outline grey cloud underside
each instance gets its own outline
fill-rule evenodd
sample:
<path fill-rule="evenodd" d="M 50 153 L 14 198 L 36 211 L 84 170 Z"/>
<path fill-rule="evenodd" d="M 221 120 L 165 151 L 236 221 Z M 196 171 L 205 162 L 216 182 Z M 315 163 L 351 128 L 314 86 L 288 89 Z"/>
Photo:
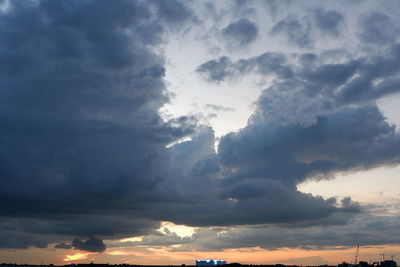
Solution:
<path fill-rule="evenodd" d="M 274 25 L 269 34 L 273 36 L 280 35 L 284 35 L 289 43 L 298 46 L 302 48 L 307 47 L 311 47 L 313 44 L 311 37 L 310 23 L 307 21 L 303 22 L 299 19 L 292 17 L 288 17 L 278 22 L 276 25 Z"/>
<path fill-rule="evenodd" d="M 270 30 L 269 35 L 273 37 L 278 36 L 282 36 L 287 39 L 288 44 L 302 48 L 312 48 L 318 36 L 338 37 L 342 31 L 345 24 L 345 18 L 343 14 L 336 10 L 328 10 L 320 8 L 316 8 L 312 15 L 300 18 L 294 15 L 289 15 L 276 23 Z"/>
<path fill-rule="evenodd" d="M 261 55 L 247 59 L 240 59 L 236 61 L 232 61 L 229 57 L 223 56 L 217 59 L 207 61 L 199 66 L 196 71 L 209 81 L 218 83 L 234 77 L 239 77 L 252 72 L 256 72 L 265 75 L 274 74 L 283 79 L 290 78 L 294 75 L 292 67 L 288 63 L 286 56 L 279 53 L 270 53 L 268 52 Z"/>
<path fill-rule="evenodd" d="M 84 241 L 82 241 L 78 239 L 74 239 L 71 244 L 73 248 L 80 250 L 84 250 L 92 252 L 101 252 L 105 251 L 106 247 L 102 240 L 99 239 L 95 237 L 90 237 L 88 240 Z"/>
<path fill-rule="evenodd" d="M 10 10 L 0 14 L 0 122 L 2 129 L 0 136 L 0 248 L 45 247 L 54 242 L 58 248 L 71 248 L 99 252 L 105 249 L 102 239 L 116 239 L 124 237 L 153 234 L 163 220 L 194 226 L 218 226 L 268 224 L 287 229 L 294 227 L 345 225 L 364 208 L 350 200 L 326 199 L 297 191 L 297 185 L 308 179 L 333 177 L 338 172 L 358 170 L 399 163 L 400 138 L 394 127 L 388 124 L 373 100 L 397 90 L 400 50 L 395 44 L 382 56 L 358 58 L 335 64 L 325 62 L 315 54 L 294 59 L 282 54 L 266 53 L 256 57 L 234 61 L 226 57 L 203 64 L 198 70 L 210 80 L 221 82 L 233 75 L 253 72 L 274 78 L 274 82 L 262 94 L 256 104 L 256 110 L 245 128 L 222 137 L 217 154 L 214 148 L 215 138 L 212 128 L 196 125 L 196 119 L 183 117 L 164 122 L 157 111 L 169 101 L 164 83 L 165 61 L 159 50 L 169 35 L 181 31 L 180 27 L 199 23 L 196 13 L 179 1 L 67 1 L 44 0 L 36 2 L 13 1 Z M 249 43 L 257 36 L 257 27 L 250 22 L 230 23 L 234 37 Z M 170 234 L 165 244 L 188 242 Z M 249 38 L 242 30 L 243 23 L 256 31 Z M 340 23 L 337 14 L 329 13 L 326 19 Z M 185 136 L 193 139 L 169 146 Z M 163 243 L 149 238 L 143 240 L 148 244 Z M 221 106 L 208 106 L 217 110 Z"/>
<path fill-rule="evenodd" d="M 248 45 L 256 39 L 258 34 L 258 28 L 256 24 L 252 22 L 247 19 L 241 19 L 237 21 L 232 23 L 225 27 L 222 31 L 223 36 L 226 38 L 228 42 L 234 42 L 236 46 L 242 47 Z"/>
<path fill-rule="evenodd" d="M 230 107 L 223 106 L 219 105 L 211 104 L 206 104 L 206 106 L 205 107 L 216 112 L 227 112 L 234 111 L 234 108 Z"/>
<path fill-rule="evenodd" d="M 210 82 L 218 82 L 240 77 L 251 73 L 255 73 L 276 78 L 266 91 L 266 94 L 275 94 L 283 99 L 287 97 L 296 96 L 307 98 L 311 101 L 316 100 L 327 105 L 324 109 L 334 108 L 352 103 L 365 103 L 389 94 L 400 92 L 400 44 L 393 44 L 388 46 L 386 50 L 376 55 L 364 56 L 347 59 L 346 61 L 338 63 L 326 62 L 325 55 L 309 54 L 299 54 L 288 57 L 280 53 L 266 53 L 253 57 L 234 61 L 225 56 L 205 62 L 197 68 L 197 72 Z"/>
<path fill-rule="evenodd" d="M 73 248 L 79 250 L 83 250 L 93 252 L 104 252 L 106 248 L 106 246 L 103 242 L 103 241 L 95 237 L 89 237 L 87 240 L 83 241 L 79 239 L 75 239 L 69 244 L 65 242 L 60 243 L 55 245 L 54 247 L 56 248 L 63 249 L 71 249 Z"/>
<path fill-rule="evenodd" d="M 319 226 L 313 226 L 306 228 L 282 228 L 268 225 L 246 226 L 233 228 L 223 227 L 204 229 L 199 229 L 190 237 L 180 237 L 173 233 L 167 231 L 162 234 L 150 235 L 141 241 L 131 242 L 126 244 L 122 243 L 109 244 L 112 246 L 160 246 L 170 251 L 216 251 L 231 248 L 259 247 L 271 250 L 283 248 L 297 248 L 309 250 L 334 249 L 339 249 L 357 244 L 363 246 L 385 244 L 396 244 L 400 243 L 399 234 L 400 219 L 395 216 L 374 216 L 370 214 L 366 214 L 356 219 L 346 226 L 327 226 L 323 228 Z"/>
<path fill-rule="evenodd" d="M 377 12 L 370 12 L 360 17 L 359 21 L 360 29 L 358 33 L 361 40 L 368 44 L 381 45 L 386 45 L 384 44 L 395 42 L 398 38 L 400 34 L 400 27 L 398 27 L 398 23 L 391 16 Z"/>
<path fill-rule="evenodd" d="M 314 13 L 314 18 L 316 25 L 319 29 L 325 33 L 331 34 L 336 36 L 340 34 L 342 25 L 344 22 L 344 18 L 343 14 L 335 10 L 316 9 Z"/>

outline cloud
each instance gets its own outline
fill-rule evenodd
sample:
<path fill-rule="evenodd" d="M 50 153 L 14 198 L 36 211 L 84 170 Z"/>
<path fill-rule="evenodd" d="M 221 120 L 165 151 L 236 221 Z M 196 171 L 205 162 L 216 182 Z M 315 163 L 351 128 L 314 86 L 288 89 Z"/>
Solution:
<path fill-rule="evenodd" d="M 392 44 L 385 51 L 378 54 L 365 55 L 358 57 L 334 58 L 338 63 L 332 61 L 331 57 L 321 54 L 293 54 L 289 57 L 279 53 L 265 53 L 255 57 L 243 58 L 233 61 L 225 56 L 205 62 L 198 67 L 196 71 L 209 81 L 220 82 L 234 78 L 239 78 L 250 73 L 257 73 L 264 76 L 269 75 L 275 78 L 274 82 L 269 88 L 277 97 L 288 96 L 304 97 L 305 101 L 311 101 L 307 108 L 311 109 L 323 104 L 329 105 L 333 107 L 345 105 L 352 103 L 365 103 L 400 91 L 400 82 L 399 78 L 400 68 L 400 45 Z M 316 112 L 327 108 L 318 107 Z"/>
<path fill-rule="evenodd" d="M 311 36 L 311 25 L 307 20 L 303 22 L 293 16 L 289 16 L 276 23 L 270 31 L 270 35 L 273 36 L 282 35 L 286 37 L 289 44 L 297 46 L 301 48 L 313 47 L 313 42 Z"/>
<path fill-rule="evenodd" d="M 204 74 L 207 79 L 207 80 L 217 82 L 224 81 L 226 76 L 231 76 L 235 73 L 235 68 L 232 68 L 230 59 L 227 57 L 223 56 L 216 60 L 211 60 L 207 62 L 204 63 L 198 67 L 196 71 L 202 74 Z"/>
<path fill-rule="evenodd" d="M 346 225 L 331 225 L 322 227 L 319 225 L 312 225 L 308 227 L 280 227 L 269 225 L 260 225 L 248 226 L 200 228 L 190 237 L 182 238 L 177 237 L 170 238 L 177 235 L 172 233 L 148 236 L 146 240 L 134 242 L 129 246 L 146 246 L 146 244 L 161 244 L 171 251 L 220 251 L 229 248 L 244 248 L 259 247 L 269 250 L 274 250 L 284 248 L 295 248 L 308 250 L 335 249 L 339 249 L 356 244 L 363 246 L 385 244 L 396 244 L 400 242 L 399 237 L 399 225 L 400 221 L 398 216 L 374 216 L 371 214 L 367 213 L 359 216 Z M 125 246 L 125 243 L 120 243 L 119 246 Z M 158 241 L 149 243 L 148 240 Z"/>
<path fill-rule="evenodd" d="M 194 14 L 193 10 L 188 7 L 180 1 L 174 0 L 166 0 L 168 1 L 160 0 L 152 0 L 149 4 L 154 4 L 157 9 L 157 15 L 160 16 L 163 21 L 167 23 L 168 27 L 171 27 L 171 23 L 174 27 L 176 26 L 180 27 L 179 23 L 186 22 L 198 22 L 198 17 Z"/>
<path fill-rule="evenodd" d="M 72 247 L 72 245 L 70 244 L 68 244 L 64 242 L 57 244 L 53 247 L 57 248 L 66 249 L 71 249 Z"/>
<path fill-rule="evenodd" d="M 398 224 L 398 219 L 380 218 L 366 219 L 365 217 L 361 217 L 347 226 L 327 226 L 323 228 L 318 226 L 306 228 L 278 228 L 265 226 L 261 226 L 256 228 L 242 228 L 230 230 L 221 233 L 219 237 L 215 239 L 214 246 L 222 249 L 225 247 L 250 247 L 259 246 L 266 249 L 293 248 L 312 249 L 332 248 L 338 246 L 352 246 L 356 243 L 361 245 L 392 244 L 397 244 L 399 240 L 396 236 L 392 236 L 393 232 L 389 230 L 390 233 L 386 233 L 382 230 L 372 228 L 369 224 L 380 222 L 392 229 Z M 212 244 L 213 240 L 204 240 L 204 248 Z"/>
<path fill-rule="evenodd" d="M 234 111 L 234 109 L 230 107 L 227 107 L 219 105 L 211 104 L 206 104 L 206 106 L 205 107 L 214 111 L 219 112 L 225 112 Z"/>
<path fill-rule="evenodd" d="M 328 35 L 332 37 L 338 37 L 342 30 L 345 21 L 342 13 L 336 10 L 328 10 L 321 8 L 315 8 L 312 15 L 305 16 L 300 19 L 299 17 L 290 14 L 283 19 L 277 22 L 272 28 L 269 33 L 270 37 L 282 36 L 286 39 L 289 45 L 296 46 L 300 48 L 314 48 L 319 33 L 323 35 Z"/>
<path fill-rule="evenodd" d="M 361 16 L 359 20 L 360 29 L 359 36 L 362 41 L 367 44 L 380 45 L 389 44 L 395 42 L 400 32 L 400 28 L 396 26 L 397 24 L 396 20 L 389 16 L 378 12 L 370 12 L 366 14 Z"/>
<path fill-rule="evenodd" d="M 400 163 L 400 137 L 394 126 L 389 124 L 374 102 L 381 97 L 398 91 L 398 45 L 393 44 L 385 53 L 367 55 L 359 57 L 327 56 L 327 54 L 292 54 L 287 56 L 280 53 L 265 53 L 254 57 L 238 59 L 234 61 L 227 57 L 209 61 L 199 66 L 197 70 L 209 80 L 218 82 L 250 73 L 256 73 L 264 77 L 268 75 L 273 79 L 257 101 L 256 108 L 246 127 L 222 137 L 218 147 L 219 171 L 215 176 L 224 178 L 219 181 L 221 190 L 220 195 L 231 202 L 231 207 L 222 206 L 218 212 L 234 225 L 266 223 L 301 225 L 316 223 L 320 225 L 329 224 L 347 224 L 350 218 L 362 210 L 356 203 L 352 206 L 335 206 L 336 200 L 322 199 L 297 192 L 296 185 L 308 179 L 330 179 L 339 173 L 369 169 L 381 166 L 396 165 Z M 251 208 L 256 203 L 264 208 L 256 216 Z M 287 209 L 274 212 L 274 207 L 278 206 L 278 202 Z M 208 212 L 206 217 L 210 221 L 216 220 Z M 306 206 L 313 207 L 314 213 L 306 210 Z M 188 218 L 181 223 L 190 223 Z M 218 69 L 218 75 L 214 74 L 214 69 Z M 201 223 L 201 218 L 197 218 L 197 222 Z M 239 214 L 243 217 L 234 217 Z"/>
<path fill-rule="evenodd" d="M 221 31 L 226 39 L 227 37 L 227 41 L 236 43 L 236 45 L 241 47 L 249 45 L 252 42 L 257 38 L 258 30 L 258 28 L 256 24 L 252 22 L 247 19 L 241 19 L 237 21 L 230 24 Z"/>
<path fill-rule="evenodd" d="M 240 59 L 236 61 L 232 61 L 229 57 L 223 56 L 218 59 L 210 60 L 200 65 L 196 71 L 209 81 L 218 83 L 232 78 L 239 77 L 252 72 L 256 72 L 263 75 L 269 75 L 273 74 L 282 79 L 289 78 L 293 75 L 292 67 L 288 64 L 286 55 L 278 53 L 271 53 L 267 52 L 258 56 L 246 59 Z"/>
<path fill-rule="evenodd" d="M 102 240 L 99 239 L 95 237 L 90 237 L 88 240 L 84 241 L 82 241 L 78 239 L 74 239 L 71 244 L 73 248 L 79 250 L 83 250 L 93 252 L 101 252 L 105 251 L 106 247 Z"/>
<path fill-rule="evenodd" d="M 175 232 L 170 231 L 168 228 L 163 228 L 163 233 L 159 232 L 149 235 L 143 237 L 142 240 L 138 241 L 116 242 L 110 245 L 110 247 L 118 247 L 125 246 L 134 247 L 138 246 L 143 247 L 143 246 L 150 247 L 163 247 L 167 246 L 176 245 L 186 244 L 193 241 L 191 237 L 182 237 L 178 236 Z"/>
<path fill-rule="evenodd" d="M 51 238 L 47 236 L 42 236 L 28 233 L 24 231 L 13 231 L 9 229 L 2 229 L 0 239 L 0 248 L 7 249 L 11 248 L 16 249 L 26 249 L 32 246 L 39 248 L 43 248 L 47 247 L 48 242 L 51 241 Z"/>
<path fill-rule="evenodd" d="M 314 20 L 316 25 L 319 29 L 325 33 L 327 33 L 336 36 L 340 34 L 342 24 L 344 23 L 344 16 L 339 12 L 335 10 L 316 9 L 314 12 Z"/>
<path fill-rule="evenodd" d="M 0 231 L 2 234 L 0 240 L 0 247 L 5 248 L 26 248 L 33 246 L 43 248 L 52 243 L 58 243 L 58 248 L 63 244 L 70 246 L 69 241 L 75 237 L 85 237 L 97 235 L 100 237 L 121 238 L 134 235 L 146 235 L 151 233 L 160 227 L 160 223 L 155 221 L 147 220 L 133 216 L 118 216 L 107 208 L 101 211 L 108 214 L 99 215 L 91 211 L 90 207 L 83 207 L 75 213 L 65 214 L 61 212 L 54 212 L 51 214 L 57 218 L 49 218 L 43 215 L 37 216 L 29 216 L 29 213 L 23 217 L 16 218 L 12 216 L 2 216 L 2 221 L 0 224 Z M 90 215 L 77 214 L 83 210 L 90 211 Z M 63 206 L 59 203 L 60 210 Z M 112 208 L 117 211 L 117 206 Z"/>
<path fill-rule="evenodd" d="M 158 1 L 147 4 L 137 1 L 119 1 L 111 4 L 107 1 L 50 1 L 44 0 L 30 3 L 12 2 L 9 10 L 1 15 L 0 31 L 3 41 L 0 46 L 0 71 L 3 78 L 0 82 L 1 92 L 0 121 L 3 126 L 0 157 L 2 161 L 0 169 L 1 215 L 19 223 L 16 231 L 8 232 L 6 225 L 0 227 L 2 231 L 18 240 L 18 244 L 10 239 L 2 238 L 1 247 L 44 247 L 49 242 L 63 241 L 68 237 L 103 235 L 136 235 L 158 227 L 159 222 L 129 216 L 141 209 L 138 205 L 146 195 L 152 195 L 168 167 L 168 151 L 166 145 L 191 133 L 193 127 L 183 118 L 164 123 L 157 110 L 168 101 L 163 78 L 165 74 L 164 59 L 154 52 L 153 47 L 163 43 L 166 33 L 163 29 L 192 21 L 192 15 L 182 3 L 174 1 Z M 75 242 L 77 247 L 83 248 L 96 240 L 90 238 L 87 242 Z M 130 210 L 129 215 L 121 217 L 121 210 Z M 46 234 L 50 238 L 38 238 L 37 233 Z"/>
<path fill-rule="evenodd" d="M 398 164 L 400 156 L 397 150 L 400 145 L 400 139 L 393 126 L 390 126 L 377 108 L 373 106 L 368 106 L 357 108 L 345 108 L 324 116 L 318 115 L 316 122 L 309 125 L 301 125 L 296 121 L 300 118 L 295 118 L 291 121 L 283 121 L 282 117 L 289 119 L 288 115 L 297 113 L 296 102 L 285 107 L 290 109 L 284 114 L 280 113 L 280 101 L 273 107 L 275 99 L 266 93 L 266 98 L 261 100 L 261 110 L 254 116 L 251 124 L 239 132 L 226 135 L 222 138 L 218 149 L 220 158 L 224 165 L 240 169 L 234 179 L 242 179 L 246 177 L 262 177 L 266 175 L 271 179 L 281 181 L 286 184 L 299 183 L 311 176 L 328 176 L 332 173 L 351 170 L 367 169 L 383 165 Z"/>
<path fill-rule="evenodd" d="M 213 128 L 198 125 L 195 119 L 185 116 L 165 121 L 158 112 L 169 100 L 165 84 L 166 60 L 162 52 L 167 38 L 198 24 L 197 14 L 185 2 L 175 1 L 68 1 L 44 0 L 26 3 L 11 1 L 11 8 L 0 15 L 0 74 L 0 122 L 2 126 L 0 146 L 0 248 L 45 247 L 49 244 L 96 252 L 105 251 L 103 240 L 144 235 L 142 243 L 150 246 L 194 243 L 199 250 L 205 247 L 195 239 L 181 238 L 173 233 L 155 234 L 162 220 L 192 226 L 229 226 L 252 225 L 243 242 L 237 242 L 238 233 L 230 232 L 209 248 L 217 249 L 233 245 L 275 247 L 305 245 L 329 245 L 331 241 L 317 243 L 323 234 L 317 231 L 321 226 L 331 228 L 347 225 L 366 210 L 351 199 L 324 198 L 297 191 L 297 184 L 309 179 L 329 179 L 340 173 L 400 164 L 400 138 L 396 128 L 388 123 L 374 102 L 381 97 L 398 91 L 399 45 L 387 45 L 388 50 L 381 53 L 347 58 L 327 58 L 322 54 L 288 54 L 268 52 L 248 58 L 222 57 L 204 63 L 196 70 L 208 80 L 218 82 L 255 72 L 271 81 L 255 103 L 255 110 L 245 127 L 222 137 L 216 152 Z M 288 17 L 273 26 L 273 34 L 285 35 L 294 45 L 311 48 L 310 23 Z M 246 46 L 256 39 L 258 26 L 246 19 L 229 24 L 223 31 L 227 38 L 234 38 L 240 46 Z M 323 20 L 318 24 L 327 31 L 335 32 L 341 23 L 340 14 L 318 11 L 337 26 L 328 29 Z M 256 225 L 265 225 L 268 244 L 255 240 Z M 277 240 L 278 228 L 295 239 Z M 203 235 L 213 241 L 215 230 Z M 207 108 L 223 110 L 227 108 L 209 104 Z"/>

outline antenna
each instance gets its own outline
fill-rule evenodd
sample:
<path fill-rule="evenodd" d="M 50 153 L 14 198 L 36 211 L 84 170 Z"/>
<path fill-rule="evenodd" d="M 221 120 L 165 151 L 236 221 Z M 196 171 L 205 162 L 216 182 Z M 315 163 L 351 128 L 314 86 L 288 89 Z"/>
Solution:
<path fill-rule="evenodd" d="M 356 252 L 355 256 L 354 265 L 357 265 L 358 261 L 359 247 L 359 245 L 357 245 Z"/>

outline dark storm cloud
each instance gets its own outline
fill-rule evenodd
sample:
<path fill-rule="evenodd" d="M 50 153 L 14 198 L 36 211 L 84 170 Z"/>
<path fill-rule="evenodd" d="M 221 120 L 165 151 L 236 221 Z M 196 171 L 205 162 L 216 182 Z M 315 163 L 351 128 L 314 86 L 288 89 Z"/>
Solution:
<path fill-rule="evenodd" d="M 98 215 L 94 213 L 89 216 L 88 215 L 74 214 L 68 215 L 58 214 L 54 212 L 53 215 L 58 217 L 52 220 L 48 220 L 48 218 L 4 218 L 4 216 L 0 225 L 2 231 L 14 230 L 12 231 L 26 231 L 33 234 L 51 235 L 80 236 L 90 236 L 94 235 L 109 236 L 113 235 L 118 236 L 122 236 L 126 233 L 131 233 L 135 235 L 142 235 L 147 234 L 158 228 L 160 223 L 122 215 L 120 216 Z"/>
<path fill-rule="evenodd" d="M 5 230 L 1 231 L 0 240 L 0 248 L 4 248 L 6 249 L 10 248 L 15 249 L 26 249 L 32 246 L 39 248 L 43 248 L 47 247 L 48 243 L 52 240 L 51 237 L 45 237 L 38 235 L 33 235 L 29 233 L 27 233 L 23 231 L 3 231 Z"/>
<path fill-rule="evenodd" d="M 98 215 L 90 210 L 90 207 L 77 209 L 75 214 L 73 214 L 65 215 L 60 212 L 52 212 L 53 218 L 48 218 L 44 216 L 36 216 L 32 218 L 24 217 L 17 218 L 3 217 L 0 224 L 0 231 L 2 234 L 0 240 L 0 246 L 3 248 L 26 248 L 33 246 L 42 248 L 47 246 L 48 243 L 60 242 L 57 247 L 62 248 L 66 248 L 71 247 L 70 241 L 75 237 L 89 237 L 95 235 L 99 237 L 121 238 L 126 236 L 139 235 L 146 235 L 151 233 L 160 226 L 159 222 L 141 219 L 134 216 L 129 217 L 122 215 L 111 214 L 113 209 L 121 211 L 119 207 L 113 207 L 102 209 L 102 213 L 107 213 L 110 215 Z M 76 214 L 77 213 L 82 213 L 83 210 L 91 211 L 91 214 Z M 125 213 L 130 212 L 126 209 Z M 62 244 L 67 245 L 63 247 Z"/>
<path fill-rule="evenodd" d="M 93 207 L 80 207 L 76 209 L 76 213 L 81 213 L 85 211 L 91 212 L 90 214 L 82 215 L 78 218 L 70 219 L 75 215 L 62 215 L 61 211 L 55 211 L 51 213 L 55 218 L 50 218 L 44 215 L 35 215 L 43 219 L 29 218 L 29 214 L 23 217 L 12 219 L 10 223 L 1 223 L 0 228 L 1 235 L 0 242 L 0 247 L 5 248 L 27 248 L 31 246 L 42 248 L 47 247 L 48 244 L 65 240 L 71 240 L 72 237 L 80 236 L 101 235 L 101 237 L 118 238 L 135 235 L 145 235 L 151 233 L 160 226 L 159 222 L 148 220 L 142 220 L 135 217 L 131 217 L 119 216 L 117 210 L 121 212 L 120 207 L 116 206 L 103 208 L 102 212 L 108 215 L 97 216 Z M 58 203 L 61 209 L 64 203 Z M 86 249 L 83 245 L 80 249 Z M 131 212 L 126 209 L 126 213 Z M 57 247 L 62 248 L 59 244 Z"/>
<path fill-rule="evenodd" d="M 243 177 L 239 181 L 232 176 L 232 186 L 227 179 L 223 184 L 215 183 L 207 186 L 208 181 L 202 176 L 195 177 L 201 180 L 194 184 L 189 196 L 185 196 L 185 203 L 177 203 L 174 205 L 161 205 L 150 215 L 154 218 L 161 218 L 165 213 L 175 223 L 193 226 L 229 226 L 245 224 L 257 224 L 262 223 L 285 224 L 304 222 L 304 226 L 316 220 L 320 220 L 320 224 L 328 224 L 337 223 L 330 219 L 335 214 L 343 213 L 343 218 L 340 223 L 343 224 L 350 218 L 361 211 L 357 206 L 347 207 L 336 205 L 336 200 L 332 199 L 327 200 L 298 192 L 293 186 L 285 184 L 284 182 L 263 176 L 257 179 L 251 176 Z M 223 170 L 221 169 L 214 169 L 214 173 Z"/>
<path fill-rule="evenodd" d="M 164 186 L 164 190 L 169 190 L 174 193 L 175 201 L 173 205 L 166 204 L 151 207 L 148 216 L 156 220 L 167 217 L 175 223 L 196 226 L 254 224 L 266 222 L 278 224 L 301 223 L 305 226 L 317 220 L 319 224 L 345 223 L 355 214 L 360 213 L 360 208 L 355 202 L 350 205 L 337 203 L 336 199 L 325 200 L 319 197 L 315 197 L 296 191 L 295 181 L 301 174 L 296 173 L 297 169 L 291 170 L 295 163 L 288 167 L 283 163 L 279 166 L 274 166 L 279 160 L 269 163 L 267 157 L 249 164 L 250 159 L 242 164 L 237 162 L 230 162 L 226 157 L 231 153 L 235 156 L 240 153 L 243 158 L 250 155 L 252 160 L 257 157 L 265 142 L 274 142 L 260 132 L 260 144 L 255 140 L 248 144 L 245 139 L 241 139 L 242 143 L 231 144 L 231 149 L 240 149 L 248 145 L 248 155 L 241 151 L 227 151 L 229 137 L 225 136 L 221 141 L 225 142 L 219 146 L 220 154 L 214 154 L 213 145 L 213 137 L 209 131 L 204 131 L 192 141 L 184 142 L 174 147 L 174 164 L 182 176 L 178 181 L 171 180 Z M 238 133 L 239 137 L 244 131 L 251 132 L 251 130 L 247 127 Z M 342 213 L 342 220 L 336 220 L 332 218 Z M 316 163 L 311 168 L 315 168 L 320 164 Z M 303 164 L 303 168 L 307 169 L 307 164 Z M 277 149 L 281 143 L 276 145 Z"/>
<path fill-rule="evenodd" d="M 2 216 L 15 217 L 19 222 L 16 232 L 7 232 L 7 228 L 1 229 L 23 242 L 17 245 L 4 237 L 1 242 L 3 247 L 43 247 L 52 240 L 37 241 L 27 238 L 18 238 L 18 235 L 39 233 L 51 235 L 57 240 L 57 235 L 78 236 L 101 235 L 135 235 L 147 230 L 140 229 L 158 228 L 159 223 L 149 220 L 120 218 L 121 211 L 127 211 L 131 214 L 142 208 L 139 199 L 146 199 L 165 176 L 168 163 L 168 152 L 164 146 L 192 132 L 192 126 L 183 118 L 170 123 L 162 121 L 157 111 L 167 100 L 163 78 L 165 74 L 164 59 L 156 55 L 149 46 L 162 43 L 165 34 L 163 30 L 167 25 L 193 21 L 191 13 L 180 1 L 152 1 L 145 3 L 138 1 L 120 1 L 111 3 L 107 1 L 43 1 L 35 2 L 11 2 L 11 9 L 1 15 L 0 32 L 2 39 L 0 46 L 1 97 L 0 110 L 0 120 L 2 127 L 0 147 L 1 168 L 0 207 Z M 76 242 L 75 246 L 84 249 L 93 243 L 93 238 L 88 241 Z M 34 217 L 38 224 L 28 224 Z M 136 227 L 137 223 L 145 225 Z"/>
<path fill-rule="evenodd" d="M 258 32 L 258 28 L 256 24 L 252 22 L 247 19 L 241 19 L 237 21 L 230 24 L 222 30 L 222 32 L 225 38 L 227 38 L 228 42 L 235 42 L 238 46 L 242 46 L 242 47 L 247 45 L 254 41 L 257 37 Z"/>
<path fill-rule="evenodd" d="M 311 35 L 311 26 L 309 21 L 305 20 L 301 21 L 301 20 L 292 16 L 288 16 L 280 21 L 275 25 L 273 27 L 270 32 L 270 35 L 275 36 L 280 35 L 284 35 L 287 39 L 290 44 L 298 46 L 302 48 L 312 47 L 313 43 Z"/>
<path fill-rule="evenodd" d="M 106 247 L 102 240 L 99 239 L 95 237 L 90 237 L 88 240 L 82 241 L 78 239 L 74 239 L 71 244 L 73 248 L 79 250 L 83 250 L 91 252 L 101 252 L 105 251 Z"/>

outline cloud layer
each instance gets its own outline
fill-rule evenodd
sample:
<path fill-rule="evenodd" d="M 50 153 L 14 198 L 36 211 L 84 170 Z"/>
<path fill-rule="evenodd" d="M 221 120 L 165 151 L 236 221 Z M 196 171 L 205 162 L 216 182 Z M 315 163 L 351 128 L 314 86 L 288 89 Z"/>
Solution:
<path fill-rule="evenodd" d="M 324 198 L 301 192 L 296 187 L 308 179 L 330 179 L 341 173 L 400 164 L 400 137 L 394 126 L 389 124 L 376 104 L 377 99 L 400 91 L 400 46 L 397 42 L 398 30 L 394 25 L 391 16 L 375 12 L 364 14 L 357 21 L 359 28 L 356 34 L 364 53 L 354 54 L 337 51 L 299 51 L 291 53 L 266 51 L 247 57 L 219 55 L 199 65 L 196 71 L 206 80 L 217 84 L 251 75 L 265 80 L 265 88 L 254 105 L 255 109 L 244 128 L 221 137 L 217 152 L 215 148 L 216 137 L 211 127 L 199 124 L 195 117 L 186 116 L 165 120 L 160 115 L 160 108 L 170 101 L 165 79 L 167 65 L 163 50 L 168 41 L 178 36 L 190 35 L 192 28 L 203 27 L 206 23 L 195 9 L 197 4 L 172 0 L 164 1 L 67 1 L 44 0 L 35 2 L 10 2 L 10 7 L 0 12 L 0 100 L 0 122 L 2 126 L 0 145 L 0 248 L 26 248 L 33 246 L 40 248 L 53 244 L 58 248 L 103 252 L 106 248 L 103 239 L 116 239 L 133 236 L 145 236 L 142 241 L 129 245 L 164 246 L 180 244 L 183 249 L 216 249 L 258 246 L 265 248 L 348 245 L 352 232 L 341 229 L 364 214 L 366 208 L 350 199 Z M 215 31 L 223 41 L 221 48 L 232 42 L 235 51 L 246 49 L 260 38 L 286 37 L 288 42 L 300 49 L 312 49 L 317 35 L 339 38 L 347 19 L 340 11 L 327 8 L 315 7 L 305 21 L 289 14 L 275 20 L 267 32 L 257 21 L 256 10 L 234 5 L 238 17 L 229 17 L 229 22 L 220 24 Z M 182 238 L 171 232 L 157 235 L 161 220 L 204 228 L 191 237 Z M 363 233 L 370 231 L 379 235 L 379 229 L 371 226 L 383 220 L 394 229 L 399 218 L 376 218 L 363 226 Z M 363 238 L 361 244 L 383 244 L 386 237 L 378 238 L 371 235 Z M 207 108 L 220 111 L 233 111 L 228 107 L 208 103 Z M 234 228 L 217 236 L 217 226 L 226 229 Z M 387 243 L 399 242 L 388 238 Z M 320 229 L 329 229 L 333 231 L 326 233 Z"/>
<path fill-rule="evenodd" d="M 133 235 L 142 234 L 154 227 L 158 227 L 158 223 L 141 218 L 128 222 L 126 217 L 132 217 L 135 209 L 141 210 L 140 203 L 149 197 L 168 171 L 168 154 L 166 145 L 192 132 L 192 128 L 184 117 L 170 122 L 163 121 L 157 111 L 167 100 L 163 78 L 165 74 L 164 59 L 156 54 L 152 47 L 164 42 L 167 25 L 173 27 L 183 21 L 192 21 L 193 17 L 188 9 L 178 2 L 153 1 L 146 4 L 136 1 L 121 1 L 111 4 L 106 1 L 40 1 L 36 2 L 13 2 L 6 13 L 1 14 L 1 35 L 3 40 L 0 49 L 2 79 L 0 83 L 1 91 L 0 120 L 2 125 L 1 142 L 1 202 L 0 207 L 3 218 L 12 217 L 19 227 L 10 230 L 3 222 L 1 230 L 12 237 L 3 240 L 1 247 L 27 247 L 31 245 L 44 246 L 47 240 L 37 244 L 35 234 L 44 234 L 76 236 L 128 234 Z M 74 242 L 74 247 L 83 249 L 92 242 Z M 23 241 L 18 236 L 21 231 L 31 233 Z M 24 223 L 32 219 L 34 224 Z"/>

